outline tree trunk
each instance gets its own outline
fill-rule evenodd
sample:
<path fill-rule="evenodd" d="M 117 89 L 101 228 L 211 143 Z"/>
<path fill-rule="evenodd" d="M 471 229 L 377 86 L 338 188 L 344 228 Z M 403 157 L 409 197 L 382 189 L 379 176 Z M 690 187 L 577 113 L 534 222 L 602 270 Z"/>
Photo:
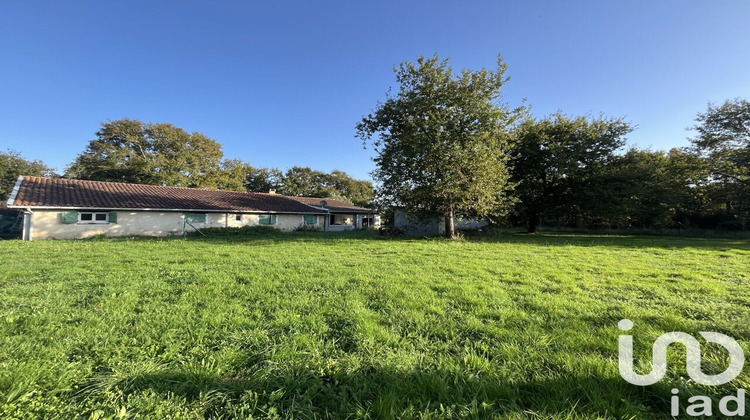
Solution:
<path fill-rule="evenodd" d="M 529 218 L 528 229 L 527 233 L 536 233 L 540 221 L 541 215 L 537 213 L 533 213 Z"/>
<path fill-rule="evenodd" d="M 455 234 L 454 217 L 454 213 L 452 207 L 445 212 L 445 237 L 452 240 Z"/>

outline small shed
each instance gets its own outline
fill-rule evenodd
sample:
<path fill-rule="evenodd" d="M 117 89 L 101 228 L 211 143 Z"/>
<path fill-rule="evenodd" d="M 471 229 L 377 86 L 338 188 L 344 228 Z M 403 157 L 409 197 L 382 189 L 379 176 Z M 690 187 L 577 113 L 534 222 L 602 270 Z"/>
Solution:
<path fill-rule="evenodd" d="M 436 236 L 445 234 L 445 222 L 444 217 L 437 215 L 415 215 L 407 213 L 401 209 L 394 212 L 394 226 L 404 232 L 405 235 L 412 236 Z M 454 225 L 456 230 L 475 230 L 486 226 L 490 223 L 485 220 L 479 220 L 472 218 L 454 217 Z"/>

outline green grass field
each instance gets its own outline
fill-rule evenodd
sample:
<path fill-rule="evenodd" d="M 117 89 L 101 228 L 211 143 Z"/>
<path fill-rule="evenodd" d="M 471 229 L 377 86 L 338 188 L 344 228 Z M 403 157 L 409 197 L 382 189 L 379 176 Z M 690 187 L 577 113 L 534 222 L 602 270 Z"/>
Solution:
<path fill-rule="evenodd" d="M 718 331 L 738 339 L 750 359 L 750 243 L 746 240 L 549 234 L 534 236 L 510 235 L 489 239 L 460 240 L 380 238 L 368 232 L 232 235 L 205 238 L 62 241 L 0 241 L 0 418 L 514 418 L 668 418 L 670 390 L 676 386 L 685 400 L 692 392 L 718 399 L 739 387 L 750 388 L 750 363 L 734 382 L 718 387 L 699 387 L 686 376 L 681 347 L 670 352 L 671 368 L 663 382 L 646 388 L 630 385 L 618 375 L 617 321 L 631 318 L 640 368 L 649 367 L 652 342 L 668 331 Z M 725 354 L 718 348 L 704 346 L 704 371 L 717 373 L 725 369 Z"/>

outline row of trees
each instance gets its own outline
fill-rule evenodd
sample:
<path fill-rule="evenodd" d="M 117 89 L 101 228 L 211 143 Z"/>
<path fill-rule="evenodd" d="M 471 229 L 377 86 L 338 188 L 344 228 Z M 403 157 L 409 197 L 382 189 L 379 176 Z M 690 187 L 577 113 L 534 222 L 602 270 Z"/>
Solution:
<path fill-rule="evenodd" d="M 463 71 L 455 75 L 446 60 L 439 60 L 436 56 L 402 64 L 394 71 L 401 88 L 357 124 L 358 137 L 375 149 L 377 195 L 381 206 L 402 208 L 416 214 L 441 214 L 445 216 L 447 237 L 454 236 L 452 221 L 454 215 L 481 217 L 526 225 L 532 233 L 542 224 L 579 227 L 648 228 L 685 227 L 747 229 L 750 215 L 750 103 L 739 98 L 719 106 L 710 105 L 706 112 L 698 115 L 694 129 L 698 132 L 691 146 L 666 152 L 634 149 L 624 151 L 625 137 L 634 128 L 623 119 L 587 116 L 573 117 L 559 113 L 540 120 L 530 117 L 526 108 L 510 109 L 500 101 L 506 66 L 499 57 L 496 70 Z"/>
<path fill-rule="evenodd" d="M 369 205 L 373 198 L 374 190 L 371 182 L 352 178 L 344 172 L 336 170 L 326 173 L 306 167 L 295 166 L 285 172 L 275 168 L 257 168 L 239 159 L 224 159 L 220 143 L 200 133 L 190 133 L 169 123 L 146 123 L 129 118 L 104 123 L 85 149 L 66 170 L 63 176 L 78 179 L 220 189 L 256 192 L 267 192 L 273 188 L 282 194 L 335 198 L 361 205 Z M 27 161 L 14 151 L 0 154 L 0 197 L 7 197 L 19 174 L 45 176 L 54 175 L 51 169 L 39 161 Z"/>

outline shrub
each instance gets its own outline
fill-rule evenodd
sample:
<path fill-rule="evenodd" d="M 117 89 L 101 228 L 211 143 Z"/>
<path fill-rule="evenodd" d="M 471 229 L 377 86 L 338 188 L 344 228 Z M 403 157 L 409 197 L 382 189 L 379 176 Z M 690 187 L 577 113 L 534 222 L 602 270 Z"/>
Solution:
<path fill-rule="evenodd" d="M 300 224 L 296 229 L 295 227 L 295 231 L 308 231 L 306 232 L 315 231 L 321 231 L 320 227 L 316 225 L 310 225 Z"/>
<path fill-rule="evenodd" d="M 212 228 L 208 228 L 200 229 L 201 232 L 207 236 L 236 236 L 259 235 L 277 234 L 281 232 L 280 230 L 272 226 L 255 225 L 255 226 L 230 227 Z M 191 231 L 186 235 L 191 236 L 201 236 L 199 232 L 195 231 Z"/>

